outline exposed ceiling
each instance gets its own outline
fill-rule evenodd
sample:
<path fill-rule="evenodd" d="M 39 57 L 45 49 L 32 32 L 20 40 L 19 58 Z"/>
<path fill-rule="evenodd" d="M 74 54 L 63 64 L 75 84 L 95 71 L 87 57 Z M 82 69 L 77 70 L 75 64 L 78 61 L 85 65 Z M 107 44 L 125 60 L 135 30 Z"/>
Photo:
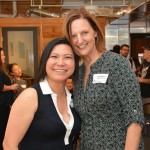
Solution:
<path fill-rule="evenodd" d="M 93 14 L 97 16 L 101 16 L 112 17 L 119 17 L 123 15 L 124 13 L 128 13 L 132 11 L 134 9 L 146 1 L 144 0 L 50 0 L 30 0 L 32 8 L 33 7 L 38 7 L 41 9 L 45 7 L 60 7 L 62 11 L 62 14 L 64 11 L 62 10 L 66 10 L 78 7 L 85 7 Z"/>
<path fill-rule="evenodd" d="M 39 17 L 37 16 L 44 17 L 64 17 L 67 13 L 70 10 L 74 8 L 81 7 L 85 7 L 93 14 L 97 16 L 105 16 L 106 18 L 110 18 L 119 19 L 114 22 L 111 23 L 114 24 L 125 24 L 129 22 L 130 21 L 140 20 L 144 18 L 144 19 L 149 20 L 150 16 L 150 0 L 0 0 L 0 17 L 8 17 L 10 16 L 10 12 L 8 12 L 10 6 L 11 8 L 12 6 L 12 10 L 19 11 L 14 9 L 19 9 L 13 4 L 13 8 L 11 3 L 15 3 L 14 2 L 18 4 L 22 3 L 22 5 L 26 6 L 25 11 L 25 13 L 31 17 Z M 4 13 L 4 12 L 9 13 L 9 15 L 5 14 Z M 15 14 L 10 17 L 13 17 L 16 15 L 16 12 Z M 8 5 L 7 7 L 5 6 Z M 19 10 L 22 11 L 24 10 Z"/>
<path fill-rule="evenodd" d="M 126 14 L 122 16 L 118 19 L 114 20 L 116 21 L 111 22 L 111 25 L 128 25 L 129 23 L 134 26 L 134 25 L 138 26 L 137 25 L 140 27 L 144 22 L 145 25 L 146 23 L 149 28 L 150 24 L 150 0 L 147 0 L 149 1 L 143 3 L 139 6 L 131 11 L 131 12 Z"/>
<path fill-rule="evenodd" d="M 146 1 L 144 0 L 0 0 L 2 2 L 8 2 L 13 1 L 20 2 L 24 2 L 24 5 L 29 4 L 31 9 L 50 10 L 50 7 L 53 8 L 51 13 L 56 13 L 55 10 L 57 10 L 57 14 L 58 12 L 58 7 L 60 11 L 59 14 L 63 13 L 66 10 L 70 10 L 70 9 L 83 6 L 83 7 L 87 7 L 87 8 L 89 11 L 97 16 L 117 17 L 119 17 L 123 14 L 129 12 L 138 6 L 142 3 Z M 57 8 L 57 9 L 53 9 L 56 8 Z"/>
<path fill-rule="evenodd" d="M 39 4 L 44 5 L 59 5 L 70 6 L 68 7 L 72 6 L 74 7 L 77 6 L 93 5 L 102 6 L 111 6 L 109 5 L 116 6 L 124 6 L 130 4 L 128 3 L 132 3 L 134 5 L 138 4 L 136 3 L 141 3 L 142 0 L 0 0 L 1 1 L 7 2 L 8 1 L 26 1 L 26 2 L 28 1 L 32 3 L 32 4 L 39 5 Z"/>

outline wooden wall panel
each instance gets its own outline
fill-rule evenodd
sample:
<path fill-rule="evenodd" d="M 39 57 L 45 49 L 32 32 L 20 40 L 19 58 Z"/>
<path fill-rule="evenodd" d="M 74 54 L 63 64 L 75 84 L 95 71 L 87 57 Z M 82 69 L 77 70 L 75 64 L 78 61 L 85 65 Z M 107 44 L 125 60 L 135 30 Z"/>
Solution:
<path fill-rule="evenodd" d="M 4 47 L 2 45 L 2 29 L 0 27 L 0 47 Z"/>
<path fill-rule="evenodd" d="M 17 10 L 17 14 L 19 17 L 22 13 L 23 16 L 27 16 L 26 15 L 27 10 L 32 9 L 39 9 L 39 7 L 37 6 L 31 6 L 31 2 L 29 1 L 23 0 L 25 1 L 21 0 L 23 1 L 18 1 L 16 2 Z M 13 5 L 12 1 L 0 1 L 0 13 L 5 14 L 12 14 L 13 12 Z M 42 10 L 43 9 L 45 11 L 51 12 L 60 13 L 62 12 L 62 8 L 61 7 L 57 7 L 43 6 Z M 51 0 L 43 0 L 43 5 L 51 5 L 56 4 L 54 5 L 59 5 L 61 4 L 61 0 L 58 0 L 54 2 L 51 2 Z M 34 5 L 40 5 L 40 1 L 36 2 L 35 0 Z"/>
<path fill-rule="evenodd" d="M 147 39 L 145 38 L 141 39 L 143 38 L 136 39 L 138 38 L 134 39 L 132 39 L 131 49 L 132 51 L 132 56 L 137 55 L 139 53 L 143 53 L 143 51 L 142 47 L 146 47 L 150 45 L 149 42 L 150 44 L 150 40 L 148 37 Z"/>
<path fill-rule="evenodd" d="M 97 18 L 96 18 L 101 28 L 104 35 L 105 35 L 105 30 L 106 22 L 106 18 L 104 17 L 99 17 Z"/>
<path fill-rule="evenodd" d="M 146 47 L 150 45 L 149 42 L 150 44 L 150 38 L 146 38 L 149 36 L 149 33 L 133 33 L 133 35 L 132 33 L 130 37 L 131 41 L 131 56 L 134 57 L 138 57 L 139 52 L 140 53 L 143 53 L 143 51 L 142 47 Z"/>
<path fill-rule="evenodd" d="M 41 55 L 44 47 L 45 47 L 48 41 L 58 37 L 62 37 L 62 26 L 64 18 L 0 18 L 0 28 L 5 27 L 37 27 L 38 31 L 38 49 L 39 59 Z M 97 18 L 100 25 L 102 29 L 103 33 L 105 33 L 106 18 Z M 0 29 L 0 45 L 2 45 L 2 32 Z M 3 40 L 5 40 L 4 38 Z"/>

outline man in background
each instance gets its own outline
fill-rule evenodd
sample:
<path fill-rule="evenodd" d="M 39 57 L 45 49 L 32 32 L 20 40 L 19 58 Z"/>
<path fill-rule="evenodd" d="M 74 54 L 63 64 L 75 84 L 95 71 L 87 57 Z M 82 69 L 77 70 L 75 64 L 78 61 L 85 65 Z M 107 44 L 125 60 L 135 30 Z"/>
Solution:
<path fill-rule="evenodd" d="M 72 95 L 73 93 L 73 82 L 71 77 L 67 79 L 66 84 L 67 89 L 69 90 Z"/>
<path fill-rule="evenodd" d="M 122 46 L 121 44 L 120 51 L 120 55 L 121 55 L 126 58 L 128 57 L 129 53 L 129 45 L 125 44 L 123 44 Z"/>
<path fill-rule="evenodd" d="M 138 80 L 140 84 L 141 92 L 142 99 L 143 105 L 147 103 L 150 103 L 150 46 L 146 47 L 148 48 L 144 48 L 143 59 L 144 59 L 142 64 L 141 67 L 139 74 Z"/>
<path fill-rule="evenodd" d="M 129 57 L 131 58 L 128 57 L 130 50 L 130 49 L 129 45 L 125 44 L 123 44 L 122 46 L 121 44 L 120 51 L 120 55 L 121 55 L 126 58 L 134 72 L 135 72 L 136 75 L 137 73 L 137 72 L 139 69 L 140 63 L 137 55 L 137 57 Z"/>
<path fill-rule="evenodd" d="M 126 58 L 130 66 L 131 66 L 131 63 L 129 59 L 128 60 L 129 51 L 130 53 L 129 45 L 125 44 L 124 44 L 120 46 L 120 55 Z"/>

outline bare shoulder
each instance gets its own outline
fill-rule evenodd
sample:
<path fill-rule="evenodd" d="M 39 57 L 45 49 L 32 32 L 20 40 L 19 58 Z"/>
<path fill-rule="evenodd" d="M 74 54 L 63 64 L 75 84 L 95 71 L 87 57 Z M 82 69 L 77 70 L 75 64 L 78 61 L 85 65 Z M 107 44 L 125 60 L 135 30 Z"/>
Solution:
<path fill-rule="evenodd" d="M 31 87 L 26 89 L 23 91 L 23 92 L 27 94 L 27 93 L 30 94 L 36 94 L 37 93 L 35 89 Z"/>
<path fill-rule="evenodd" d="M 33 88 L 28 88 L 26 89 L 21 93 L 17 99 L 20 98 L 28 98 L 28 99 L 32 98 L 36 98 L 37 96 L 37 91 Z"/>
<path fill-rule="evenodd" d="M 19 120 L 23 115 L 25 120 L 26 118 L 29 122 L 29 120 L 31 121 L 33 119 L 34 115 L 37 110 L 38 106 L 38 98 L 36 90 L 33 88 L 28 88 L 23 91 L 22 92 L 17 98 L 14 102 L 11 109 L 11 116 L 16 116 L 16 119 L 18 116 Z"/>
<path fill-rule="evenodd" d="M 33 88 L 28 88 L 26 89 L 18 96 L 13 105 L 14 107 L 17 106 L 18 106 L 23 109 L 23 108 L 27 108 L 29 110 L 30 108 L 36 110 L 38 106 L 38 98 L 36 90 Z"/>

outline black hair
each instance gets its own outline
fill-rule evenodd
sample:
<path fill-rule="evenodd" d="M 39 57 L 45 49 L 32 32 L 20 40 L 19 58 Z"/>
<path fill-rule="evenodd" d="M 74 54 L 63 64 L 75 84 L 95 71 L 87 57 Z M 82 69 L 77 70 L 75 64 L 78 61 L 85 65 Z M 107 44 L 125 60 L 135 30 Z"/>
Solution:
<path fill-rule="evenodd" d="M 120 50 L 121 49 L 124 47 L 128 47 L 129 49 L 129 45 L 125 44 L 124 44 L 120 46 Z"/>
<path fill-rule="evenodd" d="M 15 65 L 19 65 L 16 63 L 10 63 L 12 64 L 7 64 L 6 68 L 7 68 L 9 76 L 10 74 L 11 76 L 13 66 Z"/>
<path fill-rule="evenodd" d="M 112 51 L 119 54 L 120 52 L 120 45 L 114 45 Z"/>

